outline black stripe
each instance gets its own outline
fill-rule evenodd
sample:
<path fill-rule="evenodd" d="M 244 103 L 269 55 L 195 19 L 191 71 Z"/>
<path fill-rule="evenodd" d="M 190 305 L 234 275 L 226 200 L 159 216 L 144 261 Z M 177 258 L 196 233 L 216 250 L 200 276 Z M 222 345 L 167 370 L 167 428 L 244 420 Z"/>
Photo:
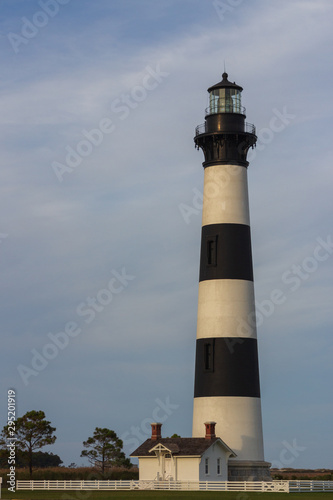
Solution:
<path fill-rule="evenodd" d="M 260 397 L 259 372 L 258 364 L 257 339 L 247 338 L 224 337 L 222 338 L 206 338 L 197 340 L 196 353 L 195 384 L 194 397 L 227 396 Z"/>
<path fill-rule="evenodd" d="M 199 281 L 215 279 L 239 279 L 253 281 L 253 275 L 250 228 L 248 225 L 240 224 L 210 224 L 202 227 L 200 270 Z"/>

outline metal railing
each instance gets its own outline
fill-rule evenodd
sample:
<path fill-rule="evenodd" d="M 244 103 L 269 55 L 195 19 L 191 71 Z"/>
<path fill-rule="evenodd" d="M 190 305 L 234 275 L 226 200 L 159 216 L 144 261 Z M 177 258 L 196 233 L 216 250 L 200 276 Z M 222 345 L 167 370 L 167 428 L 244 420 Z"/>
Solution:
<path fill-rule="evenodd" d="M 204 122 L 196 127 L 195 132 L 195 136 L 197 136 L 208 132 L 207 129 L 207 122 Z M 250 123 L 246 122 L 245 123 L 245 130 L 241 132 L 251 133 L 250 134 L 256 135 L 256 129 L 254 125 Z M 228 131 L 228 133 L 238 133 L 241 131 Z M 223 131 L 216 131 L 219 132 L 223 133 Z"/>
<path fill-rule="evenodd" d="M 250 134 L 256 135 L 256 130 L 255 125 L 248 122 L 246 122 L 245 125 L 245 131 L 248 133 L 252 133 Z"/>

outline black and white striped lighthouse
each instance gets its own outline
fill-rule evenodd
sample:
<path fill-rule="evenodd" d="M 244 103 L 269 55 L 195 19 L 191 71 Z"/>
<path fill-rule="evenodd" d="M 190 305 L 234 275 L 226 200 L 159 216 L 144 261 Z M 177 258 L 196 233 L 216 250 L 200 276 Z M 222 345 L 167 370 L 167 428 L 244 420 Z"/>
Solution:
<path fill-rule="evenodd" d="M 203 437 L 203 423 L 209 421 L 216 422 L 216 433 L 238 455 L 229 461 L 229 479 L 246 480 L 263 480 L 269 477 L 269 464 L 264 461 L 255 310 L 247 178 L 247 151 L 256 144 L 256 134 L 254 125 L 245 122 L 245 109 L 241 104 L 242 87 L 228 80 L 228 75 L 224 71 L 222 81 L 209 88 L 209 105 L 206 110 L 205 123 L 197 127 L 194 140 L 197 148 L 202 148 L 204 155 L 204 185 L 198 307 L 193 426 L 193 437 Z"/>

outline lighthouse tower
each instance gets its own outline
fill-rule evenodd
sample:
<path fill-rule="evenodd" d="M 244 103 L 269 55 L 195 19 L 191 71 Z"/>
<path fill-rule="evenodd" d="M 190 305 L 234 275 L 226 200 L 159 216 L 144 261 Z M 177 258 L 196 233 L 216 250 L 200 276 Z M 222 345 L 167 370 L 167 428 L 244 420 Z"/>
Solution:
<path fill-rule="evenodd" d="M 255 126 L 245 122 L 245 109 L 241 104 L 242 87 L 228 80 L 228 74 L 223 72 L 222 81 L 209 88 L 209 105 L 206 110 L 205 123 L 196 127 L 195 144 L 204 152 L 204 183 L 197 330 L 193 422 L 193 437 L 204 437 L 204 422 L 216 422 L 215 433 L 237 454 L 236 458 L 229 460 L 229 480 L 263 480 L 269 478 L 269 463 L 264 461 L 255 310 L 247 178 L 247 151 L 256 144 Z"/>

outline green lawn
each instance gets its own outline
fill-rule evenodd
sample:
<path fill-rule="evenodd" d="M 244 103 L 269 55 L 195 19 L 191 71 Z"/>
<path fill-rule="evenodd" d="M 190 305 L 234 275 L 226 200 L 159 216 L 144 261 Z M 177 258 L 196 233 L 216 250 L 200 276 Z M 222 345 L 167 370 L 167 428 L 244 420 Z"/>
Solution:
<path fill-rule="evenodd" d="M 309 492 L 299 493 L 277 493 L 235 492 L 196 492 L 143 491 L 123 491 L 119 492 L 113 491 L 104 491 L 100 492 L 92 491 L 34 491 L 20 490 L 15 493 L 9 492 L 3 488 L 2 493 L 2 500 L 109 500 L 123 500 L 139 498 L 140 499 L 150 499 L 165 500 L 163 499 L 182 500 L 188 499 L 195 500 L 291 500 L 329 500 L 333 499 L 333 494 L 328 492 L 308 493 Z"/>

